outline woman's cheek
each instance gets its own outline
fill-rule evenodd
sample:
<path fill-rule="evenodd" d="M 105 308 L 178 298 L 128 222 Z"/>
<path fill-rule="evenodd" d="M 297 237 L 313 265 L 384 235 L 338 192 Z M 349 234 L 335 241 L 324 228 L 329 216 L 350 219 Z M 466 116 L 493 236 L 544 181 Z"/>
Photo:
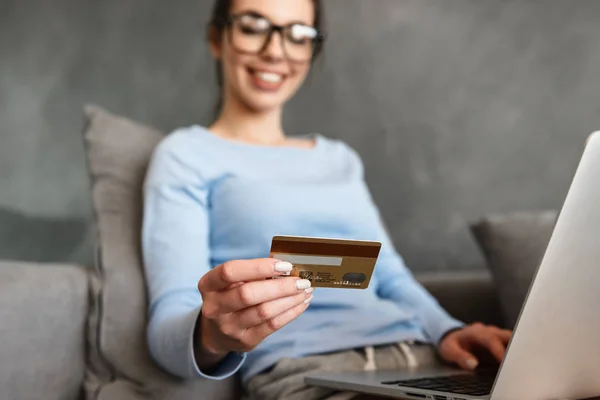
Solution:
<path fill-rule="evenodd" d="M 247 73 L 246 69 L 247 61 L 245 56 L 232 51 L 228 51 L 226 55 L 226 76 L 228 76 L 230 80 L 234 80 L 236 82 L 232 82 L 237 89 L 241 87 L 246 77 Z"/>
<path fill-rule="evenodd" d="M 295 93 L 302 85 L 305 81 L 309 72 L 310 68 L 309 66 L 297 66 L 293 69 L 292 78 L 292 93 Z"/>

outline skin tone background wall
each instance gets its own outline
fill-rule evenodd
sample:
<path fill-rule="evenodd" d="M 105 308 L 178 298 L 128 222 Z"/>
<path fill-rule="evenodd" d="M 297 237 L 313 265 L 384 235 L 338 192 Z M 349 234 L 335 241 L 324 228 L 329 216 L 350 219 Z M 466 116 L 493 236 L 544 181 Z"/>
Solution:
<path fill-rule="evenodd" d="M 401 253 L 413 270 L 481 267 L 483 261 L 467 229 L 469 223 L 488 213 L 559 208 L 577 164 L 586 135 L 600 128 L 600 3 L 596 0 L 520 0 L 325 0 L 329 35 L 324 57 L 316 63 L 312 76 L 285 113 L 288 134 L 316 131 L 351 143 L 364 159 L 368 183 Z M 167 131 L 182 125 L 211 122 L 217 90 L 204 33 L 212 2 L 195 0 L 168 2 L 156 0 L 55 0 L 49 3 L 32 0 L 0 0 L 0 257 L 87 262 L 92 259 L 90 198 L 81 138 L 83 103 L 93 103 Z M 58 234 L 66 239 L 58 245 L 45 237 Z"/>

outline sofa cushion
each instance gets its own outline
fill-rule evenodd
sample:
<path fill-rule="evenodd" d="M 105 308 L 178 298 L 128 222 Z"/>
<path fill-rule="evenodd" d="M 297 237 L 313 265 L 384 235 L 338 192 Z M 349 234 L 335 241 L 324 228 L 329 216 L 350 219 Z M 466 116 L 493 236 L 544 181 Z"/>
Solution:
<path fill-rule="evenodd" d="M 86 320 L 88 312 L 88 273 L 85 268 L 47 264 L 41 265 L 22 262 L 0 261 L 0 377 L 1 399 L 6 400 L 36 399 L 53 400 L 79 399 L 81 392 L 85 368 L 85 340 Z"/>
<path fill-rule="evenodd" d="M 92 183 L 92 197 L 98 231 L 98 268 L 102 283 L 99 294 L 98 329 L 90 329 L 90 341 L 98 347 L 92 350 L 92 354 L 86 388 L 91 398 L 118 400 L 133 399 L 142 392 L 145 399 L 179 399 L 200 398 L 223 399 L 233 398 L 237 387 L 235 378 L 219 382 L 202 380 L 182 381 L 162 371 L 152 360 L 147 347 L 146 330 L 148 308 L 140 242 L 143 203 L 142 188 L 147 166 L 153 151 L 163 136 L 159 131 L 126 118 L 112 114 L 96 106 L 87 106 L 85 112 L 87 122 L 84 134 L 87 154 Z"/>
<path fill-rule="evenodd" d="M 447 272 L 424 272 L 414 274 L 417 279 L 436 299 L 445 310 L 457 319 L 466 323 L 480 322 L 500 326 L 504 324 L 503 315 L 499 303 L 494 281 L 489 271 L 479 269 Z"/>
<path fill-rule="evenodd" d="M 558 216 L 556 211 L 542 211 L 540 212 L 519 212 L 508 214 L 491 215 L 472 225 L 471 229 L 487 260 L 497 288 L 504 316 L 508 327 L 514 327 L 534 276 L 544 254 Z"/>

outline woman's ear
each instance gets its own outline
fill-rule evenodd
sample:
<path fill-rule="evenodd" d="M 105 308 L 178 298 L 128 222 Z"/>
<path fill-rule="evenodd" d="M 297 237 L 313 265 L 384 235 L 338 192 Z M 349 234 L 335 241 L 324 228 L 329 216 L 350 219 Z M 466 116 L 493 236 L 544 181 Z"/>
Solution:
<path fill-rule="evenodd" d="M 210 50 L 213 56 L 216 60 L 220 60 L 222 53 L 222 43 L 223 35 L 216 26 L 210 25 L 208 29 L 208 34 L 207 34 Z"/>

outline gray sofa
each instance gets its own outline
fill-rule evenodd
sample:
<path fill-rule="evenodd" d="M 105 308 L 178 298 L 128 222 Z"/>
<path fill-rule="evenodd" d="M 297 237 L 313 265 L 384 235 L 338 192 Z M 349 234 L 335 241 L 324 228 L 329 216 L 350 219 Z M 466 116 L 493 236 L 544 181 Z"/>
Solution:
<path fill-rule="evenodd" d="M 222 382 L 199 382 L 185 383 L 169 377 L 154 366 L 147 354 L 142 329 L 126 332 L 118 325 L 102 335 L 100 327 L 103 301 L 98 284 L 102 281 L 96 270 L 86 267 L 70 265 L 39 265 L 31 263 L 0 261 L 0 399 L 5 400 L 38 400 L 102 399 L 121 400 L 150 399 L 239 399 L 239 389 L 235 379 Z M 466 321 L 483 320 L 492 323 L 500 323 L 500 312 L 490 275 L 482 272 L 422 275 L 418 277 L 454 315 Z M 118 297 L 123 303 L 122 318 L 132 321 L 143 320 L 145 315 L 131 315 L 128 303 L 137 303 L 136 292 L 124 290 Z M 111 352 L 109 335 L 124 337 L 122 353 Z M 136 275 L 139 282 L 124 282 L 123 289 L 129 284 L 134 287 L 143 284 L 140 273 L 133 270 L 129 276 Z"/>
<path fill-rule="evenodd" d="M 97 107 L 87 107 L 84 132 L 97 230 L 97 261 L 95 266 L 57 265 L 4 261 L 0 263 L 0 400 L 66 400 L 82 398 L 104 400 L 166 399 L 172 400 L 203 399 L 239 399 L 239 386 L 236 378 L 223 381 L 182 381 L 165 373 L 153 363 L 146 346 L 145 331 L 147 302 L 139 242 L 142 203 L 141 188 L 147 163 L 153 149 L 163 136 L 160 132 L 122 117 L 113 115 Z M 451 314 L 468 323 L 475 320 L 506 326 L 503 316 L 506 312 L 493 279 L 500 276 L 492 270 L 416 275 Z M 485 250 L 492 267 L 501 264 L 504 259 L 498 253 L 499 241 L 490 240 Z M 488 221 L 479 225 L 475 232 L 482 244 L 490 231 Z"/>

